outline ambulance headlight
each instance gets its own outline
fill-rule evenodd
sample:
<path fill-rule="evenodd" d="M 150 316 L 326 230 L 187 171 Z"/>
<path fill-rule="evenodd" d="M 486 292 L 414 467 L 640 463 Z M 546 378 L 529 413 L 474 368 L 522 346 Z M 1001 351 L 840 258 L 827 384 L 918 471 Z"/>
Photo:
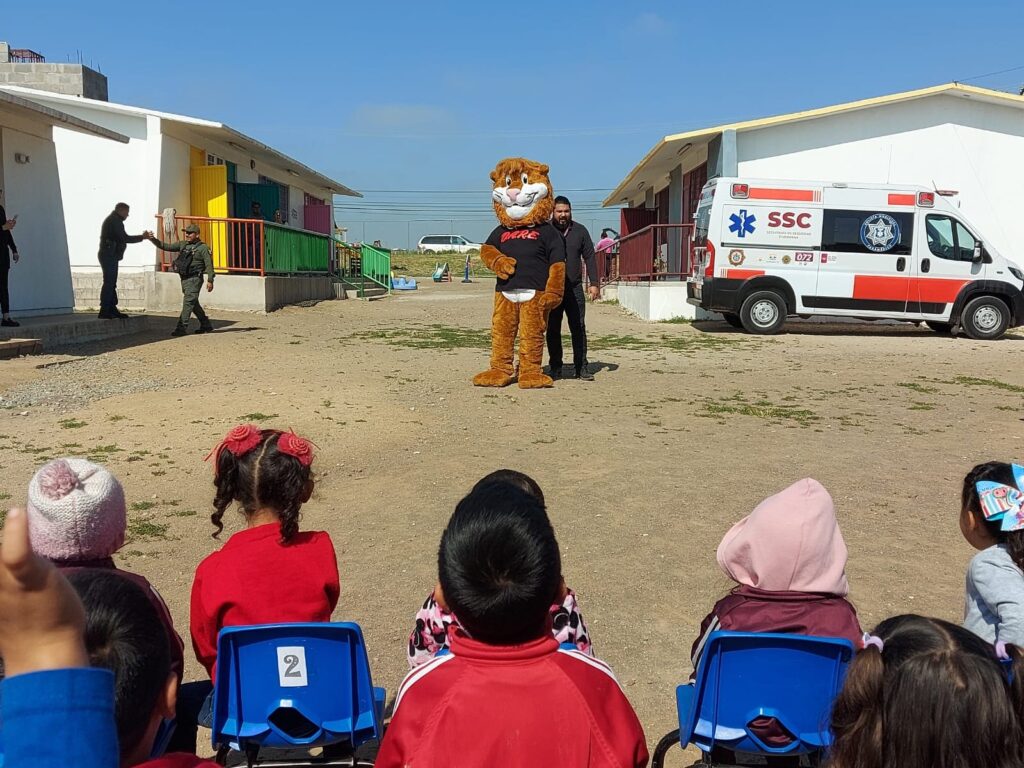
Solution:
<path fill-rule="evenodd" d="M 1008 269 L 1011 274 L 1017 279 L 1024 282 L 1024 274 L 1021 270 L 1014 266 L 1009 266 Z"/>

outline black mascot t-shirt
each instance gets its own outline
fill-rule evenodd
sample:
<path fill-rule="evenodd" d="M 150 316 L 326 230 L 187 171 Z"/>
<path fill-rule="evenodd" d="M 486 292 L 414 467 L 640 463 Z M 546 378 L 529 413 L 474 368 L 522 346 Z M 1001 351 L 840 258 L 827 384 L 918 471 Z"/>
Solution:
<path fill-rule="evenodd" d="M 496 291 L 506 291 L 516 289 L 530 289 L 541 291 L 545 289 L 551 264 L 566 261 L 564 239 L 550 223 L 545 223 L 535 226 L 526 226 L 509 229 L 503 226 L 497 226 L 485 243 L 494 247 L 504 255 L 516 259 L 516 272 L 508 279 L 497 279 Z"/>

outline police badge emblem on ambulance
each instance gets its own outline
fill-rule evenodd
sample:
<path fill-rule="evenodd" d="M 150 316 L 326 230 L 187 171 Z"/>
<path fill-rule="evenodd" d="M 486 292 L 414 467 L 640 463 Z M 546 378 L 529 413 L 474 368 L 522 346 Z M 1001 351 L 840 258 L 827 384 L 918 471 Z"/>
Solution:
<path fill-rule="evenodd" d="M 898 222 L 891 216 L 881 213 L 875 213 L 864 220 L 860 232 L 860 240 L 864 247 L 870 251 L 879 253 L 888 251 L 900 242 L 900 230 Z"/>

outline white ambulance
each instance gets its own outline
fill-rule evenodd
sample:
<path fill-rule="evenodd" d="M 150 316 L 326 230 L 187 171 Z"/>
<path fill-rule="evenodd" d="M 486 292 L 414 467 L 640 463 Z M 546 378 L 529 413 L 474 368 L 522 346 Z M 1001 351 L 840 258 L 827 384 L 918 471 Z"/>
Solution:
<path fill-rule="evenodd" d="M 874 185 L 716 178 L 704 186 L 695 218 L 693 270 L 688 280 L 688 302 L 708 310 L 722 313 L 730 324 L 756 334 L 779 333 L 787 317 L 823 315 L 924 322 L 936 332 L 950 332 L 956 325 L 974 339 L 997 339 L 1009 328 L 1024 323 L 1024 274 L 1019 267 L 996 253 L 950 200 L 950 194 L 908 185 Z"/>

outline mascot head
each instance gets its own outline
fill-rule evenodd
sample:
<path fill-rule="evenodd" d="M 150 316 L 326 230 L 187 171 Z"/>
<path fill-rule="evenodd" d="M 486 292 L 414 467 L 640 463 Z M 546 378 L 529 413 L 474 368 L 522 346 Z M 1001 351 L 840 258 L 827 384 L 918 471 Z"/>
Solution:
<path fill-rule="evenodd" d="M 507 158 L 500 161 L 490 175 L 493 182 L 492 200 L 495 212 L 501 224 L 509 228 L 542 223 L 549 220 L 553 211 L 553 193 L 548 174 L 549 166 L 522 158 Z"/>

